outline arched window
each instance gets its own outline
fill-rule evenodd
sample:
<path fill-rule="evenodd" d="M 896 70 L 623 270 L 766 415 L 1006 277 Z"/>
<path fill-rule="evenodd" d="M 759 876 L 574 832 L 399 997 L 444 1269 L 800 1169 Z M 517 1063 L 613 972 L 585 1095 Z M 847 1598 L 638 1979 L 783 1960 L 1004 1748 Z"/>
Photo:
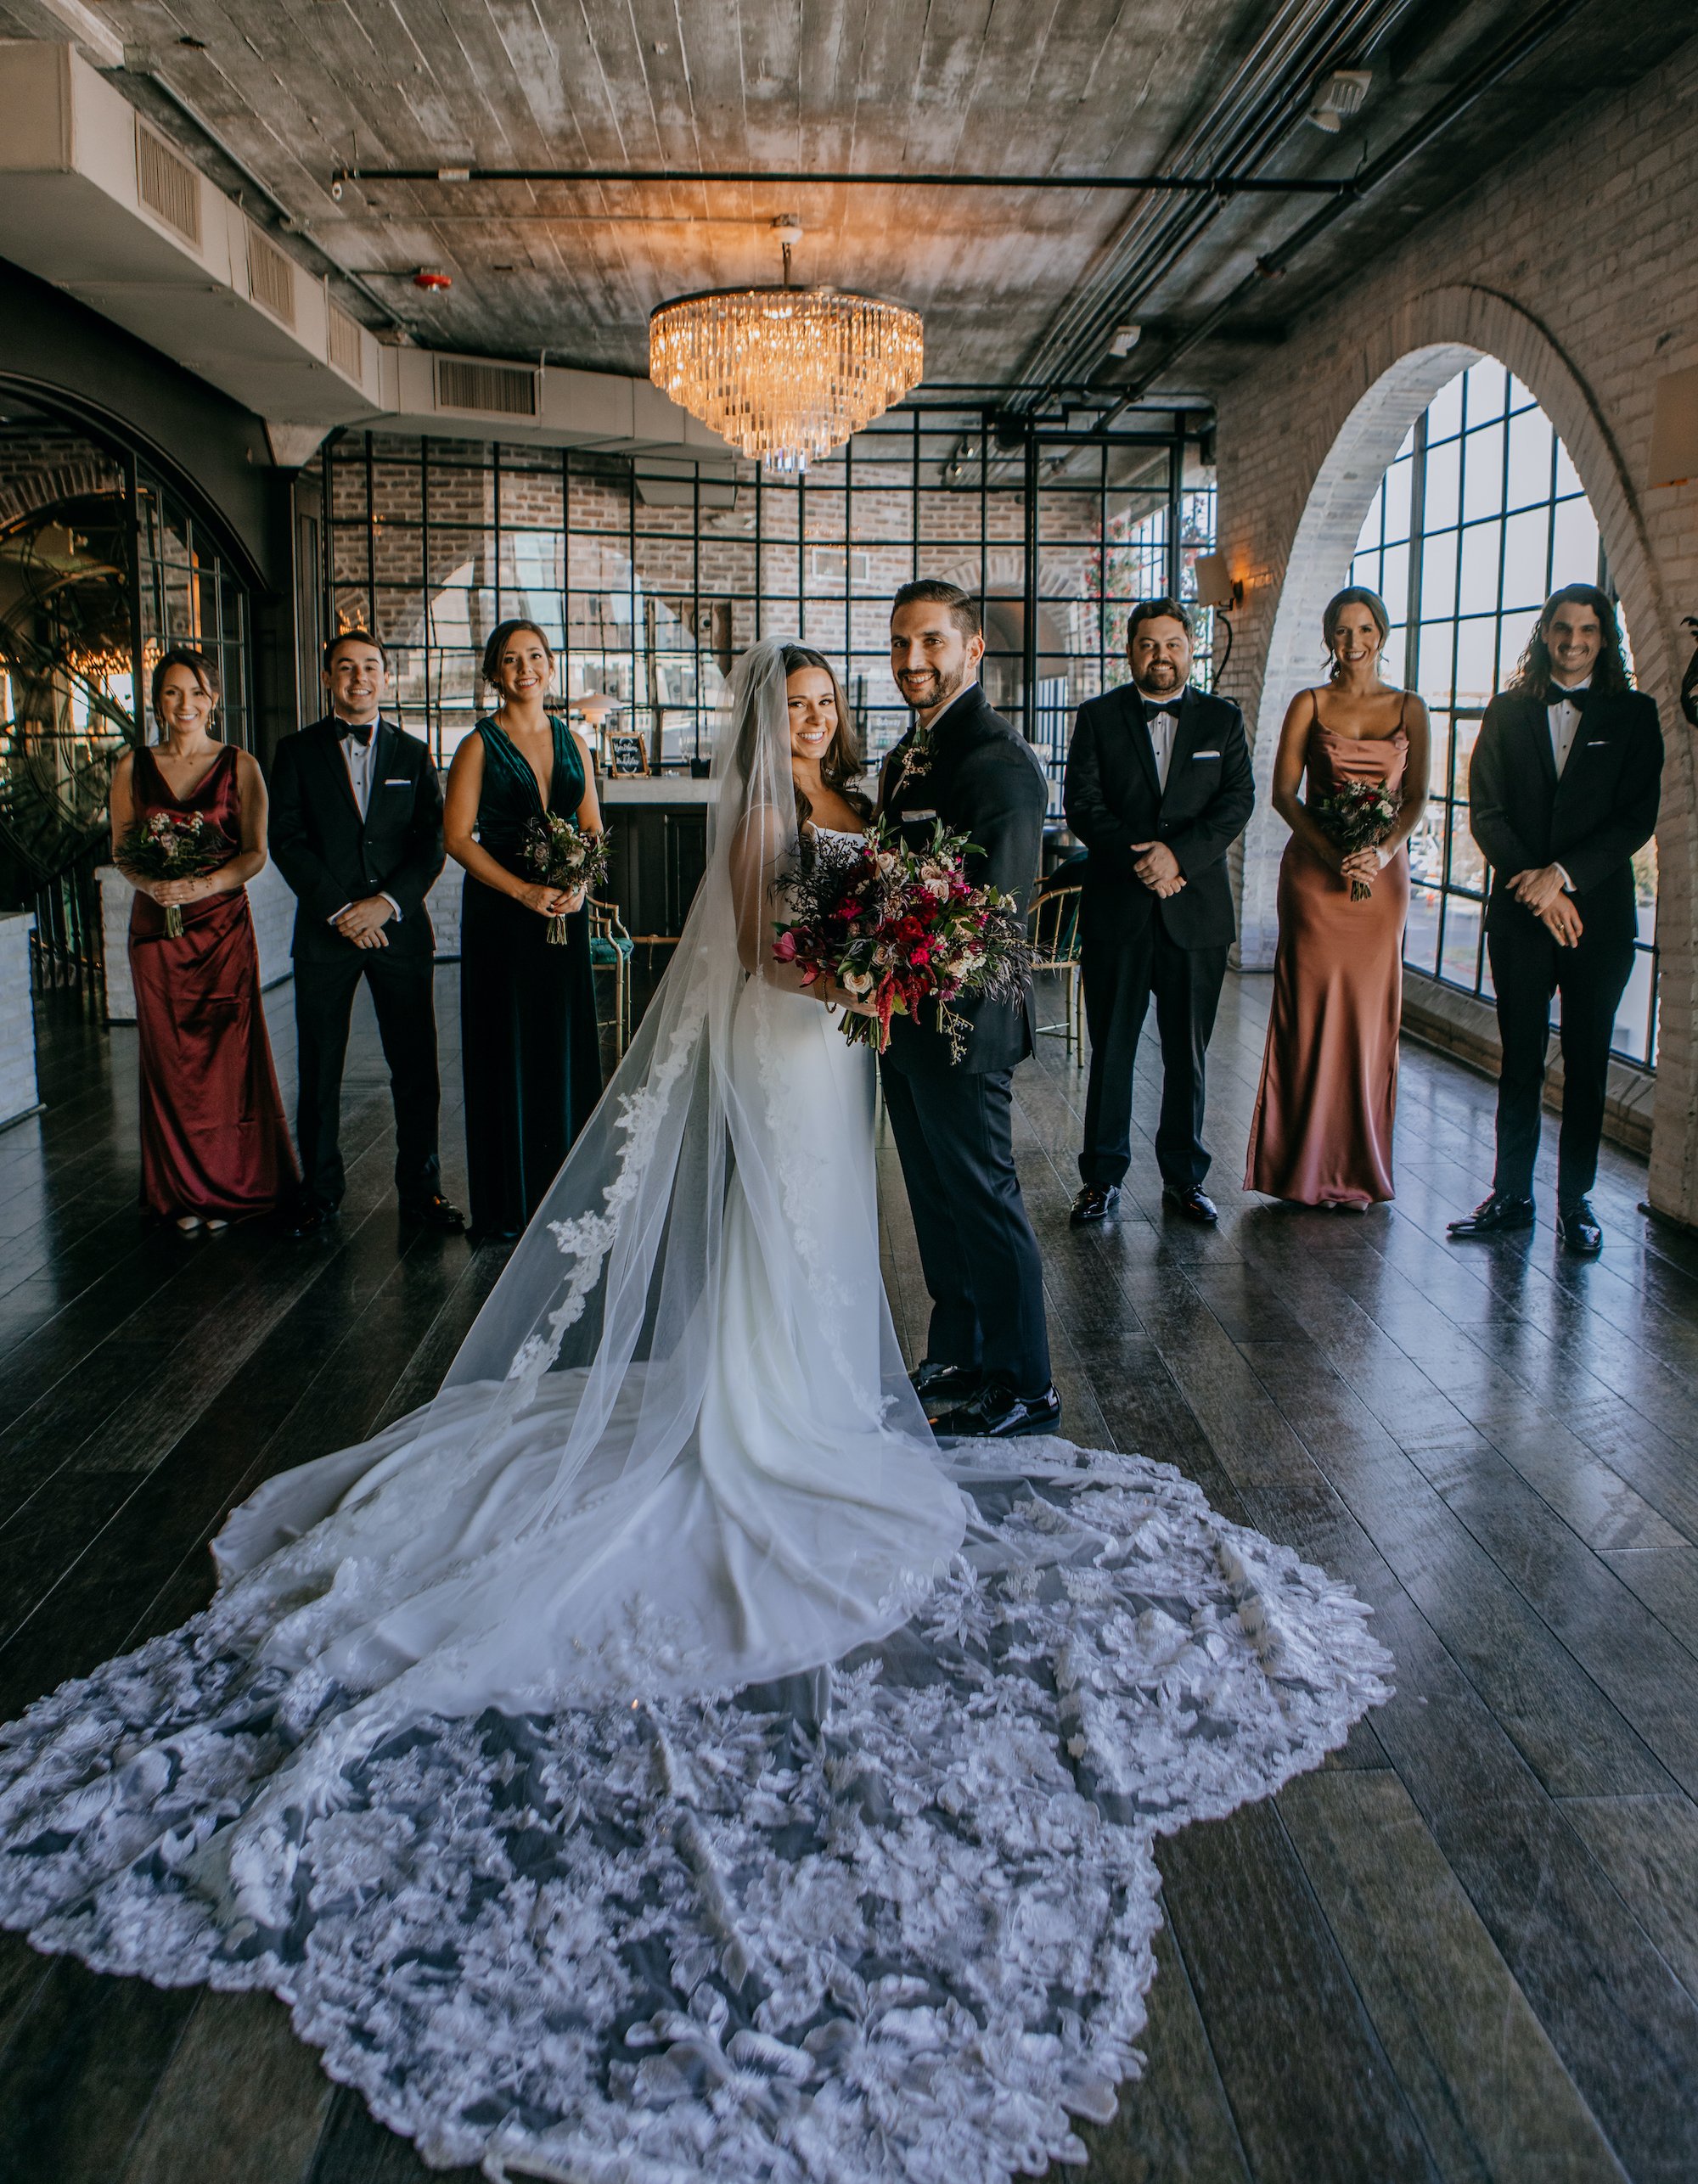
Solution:
<path fill-rule="evenodd" d="M 1492 991 L 1482 930 L 1487 870 L 1468 829 L 1468 765 L 1487 702 L 1512 677 L 1548 592 L 1566 581 L 1598 582 L 1613 597 L 1592 509 L 1561 441 L 1528 390 L 1496 360 L 1485 357 L 1448 383 L 1411 430 L 1376 492 L 1352 562 L 1351 581 L 1369 586 L 1384 597 L 1393 624 L 1385 677 L 1418 690 L 1431 710 L 1431 803 L 1410 846 L 1413 888 L 1404 959 L 1411 968 L 1485 997 Z M 1637 859 L 1640 934 L 1635 968 L 1614 1028 L 1616 1050 L 1644 1066 L 1654 1060 L 1656 1030 L 1656 844 Z"/>

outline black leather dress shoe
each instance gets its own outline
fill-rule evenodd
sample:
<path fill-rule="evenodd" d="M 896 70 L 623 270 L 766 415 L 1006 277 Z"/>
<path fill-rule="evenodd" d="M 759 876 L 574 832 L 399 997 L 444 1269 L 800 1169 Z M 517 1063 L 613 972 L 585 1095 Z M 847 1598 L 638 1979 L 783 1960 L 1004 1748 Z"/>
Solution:
<path fill-rule="evenodd" d="M 1201 1225 L 1214 1226 L 1219 1221 L 1217 1210 L 1200 1185 L 1181 1187 L 1169 1184 L 1163 1187 L 1163 1201 L 1185 1217 Z"/>
<path fill-rule="evenodd" d="M 984 1374 L 981 1367 L 946 1364 L 924 1360 L 909 1378 L 930 1420 L 976 1397 L 984 1386 Z"/>
<path fill-rule="evenodd" d="M 401 1207 L 402 1219 L 447 1232 L 456 1232 L 464 1230 L 464 1216 L 439 1193 L 427 1198 L 404 1202 Z"/>
<path fill-rule="evenodd" d="M 1037 1394 L 1021 1397 L 1004 1382 L 990 1381 L 971 1400 L 931 1421 L 938 1437 L 1000 1439 L 1052 1433 L 1059 1427 L 1062 1408 L 1059 1394 L 1053 1385 Z"/>
<path fill-rule="evenodd" d="M 1571 1250 L 1583 1256 L 1595 1257 L 1601 1251 L 1603 1242 L 1601 1227 L 1588 1200 L 1583 1199 L 1566 1209 L 1559 1209 L 1557 1227 L 1563 1243 Z"/>
<path fill-rule="evenodd" d="M 1447 1232 L 1451 1238 L 1462 1240 L 1527 1231 L 1535 1225 L 1535 1206 L 1532 1199 L 1510 1197 L 1493 1192 L 1468 1216 L 1448 1222 Z"/>
<path fill-rule="evenodd" d="M 323 1233 L 339 1220 L 339 1209 L 334 1205 L 304 1204 L 296 1208 L 286 1221 L 286 1232 L 294 1238 L 303 1239 Z"/>
<path fill-rule="evenodd" d="M 1122 1192 L 1117 1186 L 1086 1185 L 1077 1195 L 1070 1212 L 1070 1226 L 1077 1228 L 1102 1222 L 1118 1210 Z"/>

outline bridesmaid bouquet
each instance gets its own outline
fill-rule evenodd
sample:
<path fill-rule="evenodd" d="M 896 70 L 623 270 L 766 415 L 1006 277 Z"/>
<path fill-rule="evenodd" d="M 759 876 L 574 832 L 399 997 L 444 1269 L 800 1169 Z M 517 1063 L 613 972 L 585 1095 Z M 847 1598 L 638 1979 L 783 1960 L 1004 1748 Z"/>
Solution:
<path fill-rule="evenodd" d="M 951 834 L 937 822 L 928 846 L 912 850 L 874 821 L 863 846 L 821 846 L 784 890 L 790 917 L 776 924 L 775 960 L 800 966 L 805 985 L 827 976 L 852 997 L 871 1002 L 874 1014 L 847 1013 L 842 1028 L 850 1044 L 865 1041 L 885 1052 L 894 1015 L 916 1016 L 925 1002 L 934 1001 L 954 1060 L 960 1059 L 969 1025 L 948 1003 L 961 997 L 1017 1000 L 1031 969 L 1031 946 L 1013 898 L 989 887 L 975 887 L 964 878 L 964 856 L 975 847 L 964 834 Z"/>
<path fill-rule="evenodd" d="M 1318 820 L 1332 840 L 1347 855 L 1363 848 L 1376 847 L 1387 838 L 1399 817 L 1400 801 L 1380 784 L 1347 781 L 1313 806 Z M 1371 899 L 1372 885 L 1360 879 L 1352 879 L 1350 898 L 1353 902 Z"/>
<path fill-rule="evenodd" d="M 155 882 L 179 880 L 203 876 L 220 868 L 236 853 L 236 847 L 216 824 L 204 814 L 157 809 L 138 819 L 122 839 L 117 860 L 122 868 L 140 879 Z M 181 905 L 164 906 L 166 938 L 179 938 L 183 930 Z"/>
<path fill-rule="evenodd" d="M 550 811 L 529 820 L 520 845 L 520 856 L 531 873 L 540 883 L 564 891 L 593 893 L 604 881 L 609 867 L 609 834 L 582 831 L 573 819 Z M 567 940 L 566 916 L 559 913 L 548 918 L 546 938 L 550 944 L 563 945 Z"/>

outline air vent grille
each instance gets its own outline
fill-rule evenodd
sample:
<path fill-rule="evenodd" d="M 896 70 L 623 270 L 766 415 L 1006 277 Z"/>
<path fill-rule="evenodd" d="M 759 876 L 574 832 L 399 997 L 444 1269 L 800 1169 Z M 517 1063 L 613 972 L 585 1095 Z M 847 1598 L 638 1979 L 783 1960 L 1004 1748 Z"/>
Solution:
<path fill-rule="evenodd" d="M 138 123 L 136 134 L 138 190 L 141 203 L 163 223 L 198 249 L 201 244 L 200 177 L 198 171 L 152 131 Z"/>
<path fill-rule="evenodd" d="M 439 357 L 436 365 L 437 407 L 509 417 L 534 417 L 537 413 L 536 374 L 523 367 Z"/>
<path fill-rule="evenodd" d="M 258 231 L 250 227 L 248 238 L 249 291 L 250 298 L 291 328 L 295 322 L 294 265 L 292 260 Z"/>
<path fill-rule="evenodd" d="M 330 365 L 358 385 L 363 379 L 363 358 L 360 326 L 347 312 L 333 304 L 329 306 L 328 354 Z"/>

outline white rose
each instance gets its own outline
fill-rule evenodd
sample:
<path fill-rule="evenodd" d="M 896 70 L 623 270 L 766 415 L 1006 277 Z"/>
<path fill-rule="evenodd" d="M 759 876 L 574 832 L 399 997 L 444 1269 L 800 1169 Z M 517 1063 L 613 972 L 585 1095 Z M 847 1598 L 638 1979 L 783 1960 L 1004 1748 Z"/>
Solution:
<path fill-rule="evenodd" d="M 856 971 L 849 971 L 843 974 L 840 982 L 846 991 L 858 997 L 870 991 L 874 982 L 869 974 Z"/>

